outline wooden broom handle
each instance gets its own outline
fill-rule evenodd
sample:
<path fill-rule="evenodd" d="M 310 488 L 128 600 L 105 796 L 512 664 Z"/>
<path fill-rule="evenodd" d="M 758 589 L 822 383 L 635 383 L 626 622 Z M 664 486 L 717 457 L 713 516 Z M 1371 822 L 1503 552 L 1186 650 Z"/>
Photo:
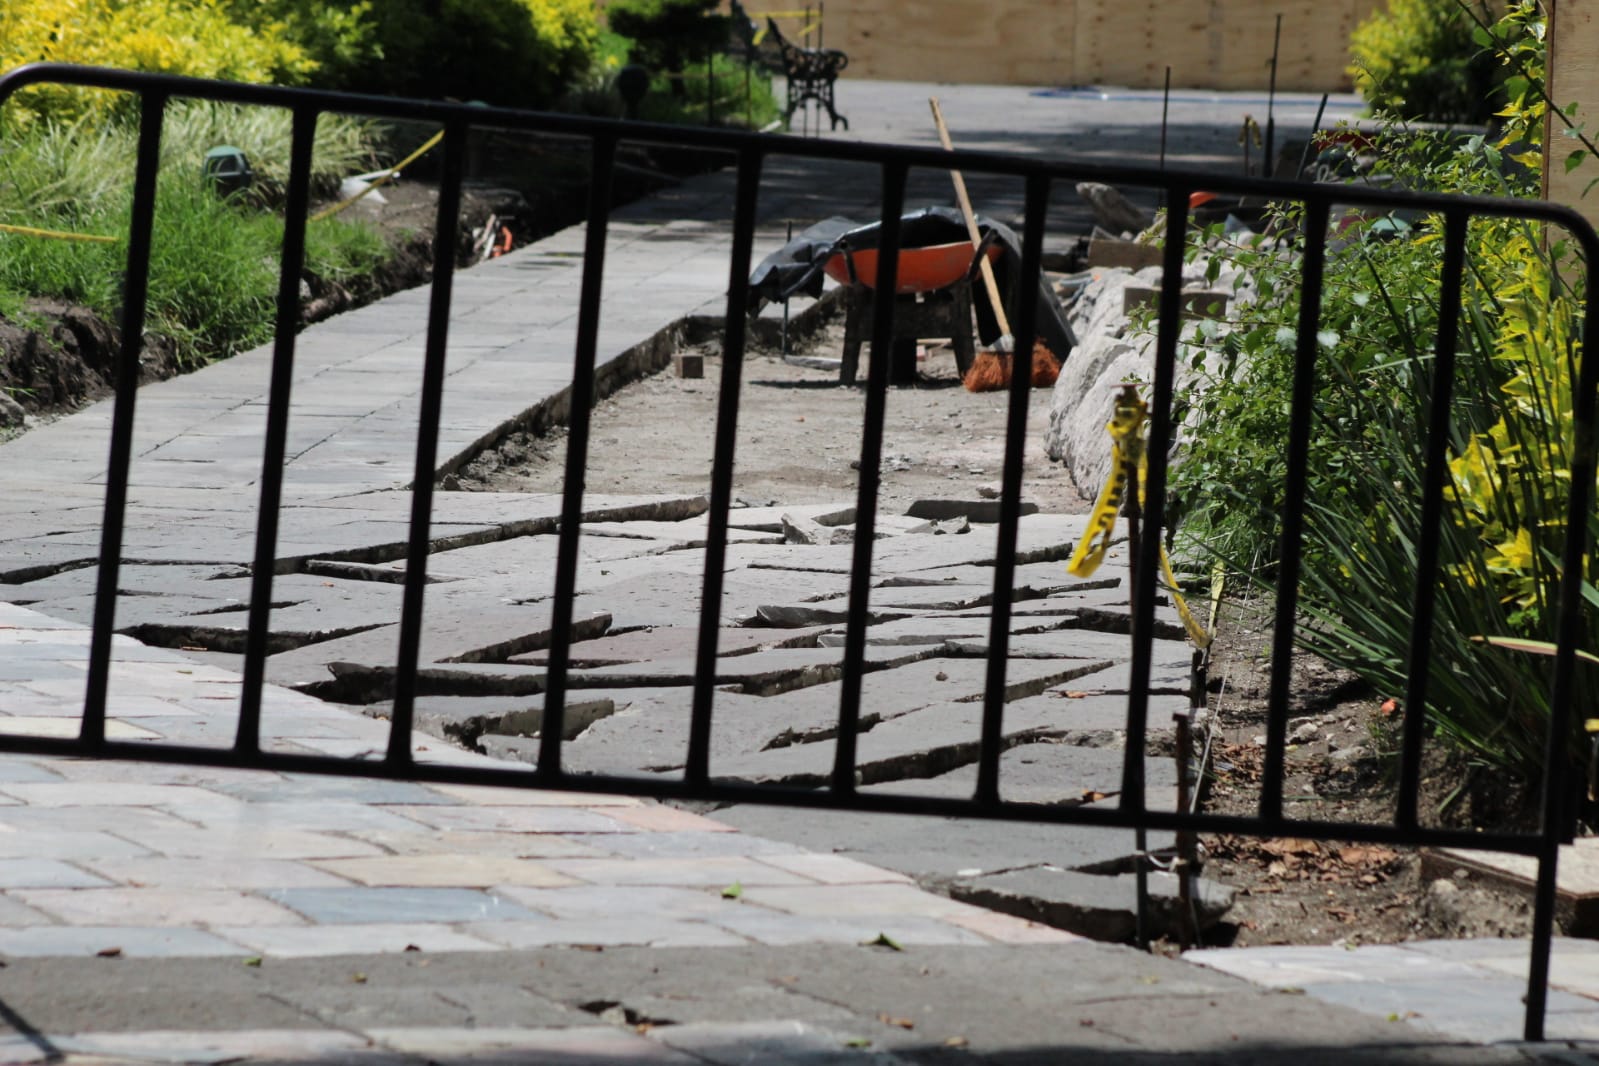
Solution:
<path fill-rule="evenodd" d="M 979 266 L 990 302 L 1002 335 L 1011 335 L 1011 330 L 986 251 L 979 258 Z M 981 248 L 981 239 L 962 174 L 958 169 L 951 169 L 950 173 L 960 208 L 974 249 Z M 937 99 L 933 97 L 928 100 L 942 145 L 946 150 L 955 151 Z"/>

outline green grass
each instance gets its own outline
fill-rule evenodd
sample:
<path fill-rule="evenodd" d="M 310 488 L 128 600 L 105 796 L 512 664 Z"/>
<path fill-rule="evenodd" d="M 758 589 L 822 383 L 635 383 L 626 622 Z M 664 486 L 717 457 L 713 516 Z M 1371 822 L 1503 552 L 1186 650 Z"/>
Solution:
<path fill-rule="evenodd" d="M 163 161 L 153 233 L 147 328 L 176 338 L 183 362 L 193 365 L 259 344 L 271 336 L 283 226 L 281 214 L 265 209 L 278 204 L 288 168 L 289 117 L 285 112 L 193 103 L 172 108 L 163 130 Z M 137 134 L 131 127 L 44 124 L 0 145 L 0 223 L 117 238 L 114 243 L 88 243 L 0 233 L 0 312 L 12 318 L 29 298 L 46 297 L 83 305 L 113 321 L 120 305 Z M 387 254 L 380 236 L 357 224 L 334 219 L 309 224 L 306 269 L 324 277 L 339 278 L 374 268 Z M 342 176 L 371 165 L 370 127 L 334 116 L 319 122 L 312 180 L 326 191 Z M 245 150 L 260 179 L 251 194 L 223 203 L 204 183 L 199 172 L 206 149 L 226 142 Z"/>

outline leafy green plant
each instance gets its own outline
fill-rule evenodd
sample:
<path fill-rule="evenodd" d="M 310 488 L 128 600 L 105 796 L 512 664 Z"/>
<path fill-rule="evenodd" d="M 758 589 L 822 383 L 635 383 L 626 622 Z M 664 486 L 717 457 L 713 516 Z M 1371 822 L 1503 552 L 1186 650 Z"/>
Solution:
<path fill-rule="evenodd" d="M 1390 0 L 1356 27 L 1349 42 L 1354 61 L 1348 69 L 1359 91 L 1374 109 L 1401 118 L 1444 122 L 1481 123 L 1497 110 L 1495 86 L 1498 63 L 1474 38 L 1476 24 L 1462 0 Z M 1484 22 L 1494 17 L 1486 0 L 1471 0 Z"/>
<path fill-rule="evenodd" d="M 607 19 L 611 30 L 633 40 L 632 59 L 650 69 L 652 73 L 680 76 L 691 66 L 703 65 L 706 55 L 726 50 L 730 32 L 730 17 L 716 13 L 717 0 L 614 0 L 607 9 Z M 679 77 L 669 82 L 671 94 L 681 97 L 689 93 L 685 82 Z"/>
<path fill-rule="evenodd" d="M 591 69 L 599 30 L 591 0 L 385 0 L 362 33 L 369 33 L 355 55 L 329 75 L 329 84 L 336 87 L 388 95 L 478 101 L 501 106 L 548 107 Z"/>
<path fill-rule="evenodd" d="M 246 81 L 292 83 L 303 81 L 317 65 L 306 49 L 290 37 L 284 24 L 267 20 L 254 27 L 236 22 L 216 0 L 8 0 L 0 6 L 0 70 L 45 60 Z M 13 124 L 27 124 L 45 117 L 70 120 L 86 114 L 101 116 L 129 110 L 132 100 L 124 94 L 67 86 L 46 85 L 27 89 L 6 109 L 5 118 Z"/>
<path fill-rule="evenodd" d="M 1386 694 L 1403 696 L 1409 669 L 1412 602 L 1420 546 L 1431 541 L 1439 552 L 1432 648 L 1426 661 L 1429 723 L 1472 757 L 1536 780 L 1543 759 L 1549 695 L 1546 663 L 1480 643 L 1479 637 L 1551 642 L 1572 444 L 1571 393 L 1578 357 L 1585 284 L 1561 235 L 1525 222 L 1479 218 L 1467 230 L 1467 264 L 1450 404 L 1449 466 L 1441 526 L 1423 529 L 1420 504 L 1431 400 L 1439 385 L 1434 359 L 1442 243 L 1439 219 L 1418 216 L 1405 238 L 1381 241 L 1367 220 L 1343 218 L 1326 265 L 1314 404 L 1301 592 L 1300 647 L 1356 672 Z M 1178 511 L 1187 518 L 1179 538 L 1193 549 L 1237 560 L 1274 552 L 1284 473 L 1282 453 L 1299 297 L 1295 256 L 1282 242 L 1260 239 L 1221 249 L 1221 258 L 1252 273 L 1257 291 L 1229 328 L 1210 327 L 1188 349 L 1201 386 L 1188 398 L 1194 432 L 1172 481 Z M 1403 185 L 1449 191 L 1537 196 L 1541 94 L 1541 15 L 1527 2 L 1485 31 L 1521 81 L 1502 115 L 1507 133 L 1498 143 L 1391 129 L 1375 148 Z M 1592 671 L 1580 671 L 1578 706 L 1593 707 Z M 1289 210 L 1278 223 L 1292 233 L 1300 219 Z M 1595 563 L 1582 576 L 1593 586 Z"/>

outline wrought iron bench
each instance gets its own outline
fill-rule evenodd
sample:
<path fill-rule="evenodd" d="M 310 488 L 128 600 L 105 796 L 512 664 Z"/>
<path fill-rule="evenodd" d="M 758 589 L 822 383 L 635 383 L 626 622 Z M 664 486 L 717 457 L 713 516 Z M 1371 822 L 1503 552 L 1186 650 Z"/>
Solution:
<path fill-rule="evenodd" d="M 791 120 L 795 111 L 807 101 L 814 100 L 826 109 L 831 121 L 831 128 L 836 129 L 841 121 L 846 129 L 850 127 L 847 119 L 836 111 L 834 96 L 834 88 L 837 77 L 848 64 L 848 54 L 836 49 L 804 48 L 794 44 L 783 36 L 774 19 L 768 17 L 768 32 L 779 48 L 787 86 L 787 94 L 785 120 Z"/>

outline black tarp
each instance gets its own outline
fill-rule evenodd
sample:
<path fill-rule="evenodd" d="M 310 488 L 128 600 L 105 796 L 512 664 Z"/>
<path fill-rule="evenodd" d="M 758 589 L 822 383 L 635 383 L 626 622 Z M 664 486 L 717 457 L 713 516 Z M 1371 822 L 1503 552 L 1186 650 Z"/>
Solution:
<path fill-rule="evenodd" d="M 844 250 L 876 249 L 881 223 L 860 224 L 839 216 L 814 224 L 755 267 L 750 279 L 750 311 L 798 295 L 819 296 L 823 289 L 823 266 L 831 256 Z M 970 239 L 962 214 L 954 209 L 934 206 L 911 211 L 901 217 L 901 248 L 931 247 Z M 1020 244 L 1010 228 L 979 215 L 975 218 L 982 241 L 996 246 L 1002 251 L 992 270 L 1009 318 L 1013 308 L 1021 264 Z M 1077 344 L 1064 311 L 1046 279 L 1038 277 L 1039 297 L 1035 333 L 1063 361 Z M 990 346 L 1002 335 L 986 295 L 979 290 L 973 298 L 979 340 Z"/>

